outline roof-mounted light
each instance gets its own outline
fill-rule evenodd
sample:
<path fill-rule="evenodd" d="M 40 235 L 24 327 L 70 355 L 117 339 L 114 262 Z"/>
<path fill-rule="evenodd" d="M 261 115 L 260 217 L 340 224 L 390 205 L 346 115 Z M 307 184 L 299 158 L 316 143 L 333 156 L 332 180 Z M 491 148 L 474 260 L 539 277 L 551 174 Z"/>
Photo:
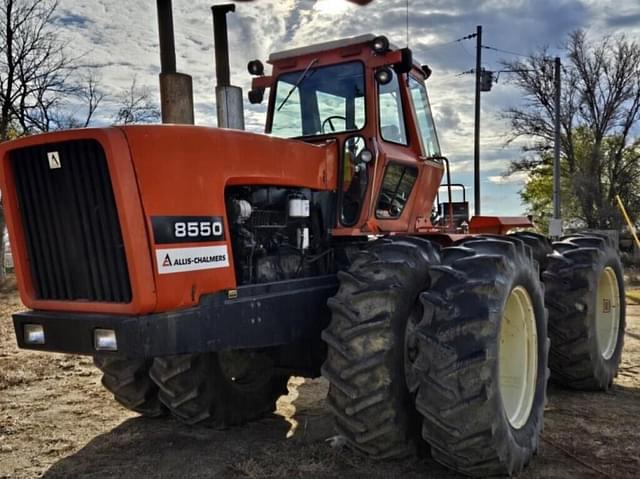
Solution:
<path fill-rule="evenodd" d="M 388 51 L 390 46 L 389 41 L 385 36 L 377 36 L 372 40 L 371 45 L 372 50 L 377 54 L 383 54 Z"/>
<path fill-rule="evenodd" d="M 247 67 L 249 74 L 256 76 L 263 76 L 264 74 L 264 66 L 260 60 L 251 60 L 253 61 L 249 61 Z"/>
<path fill-rule="evenodd" d="M 384 67 L 379 69 L 375 72 L 375 78 L 377 82 L 381 85 L 385 85 L 392 81 L 393 75 L 392 70 L 386 67 Z"/>

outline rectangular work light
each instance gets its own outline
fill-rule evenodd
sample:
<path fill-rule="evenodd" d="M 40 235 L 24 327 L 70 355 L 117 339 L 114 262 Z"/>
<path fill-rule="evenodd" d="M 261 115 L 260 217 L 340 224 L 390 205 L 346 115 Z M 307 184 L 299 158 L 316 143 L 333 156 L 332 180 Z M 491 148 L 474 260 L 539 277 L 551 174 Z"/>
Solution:
<path fill-rule="evenodd" d="M 39 324 L 23 324 L 23 336 L 25 344 L 36 345 L 40 345 L 45 344 L 45 335 L 43 326 Z"/>
<path fill-rule="evenodd" d="M 108 329 L 94 329 L 94 348 L 99 351 L 117 351 L 117 343 L 116 334 L 114 330 Z"/>

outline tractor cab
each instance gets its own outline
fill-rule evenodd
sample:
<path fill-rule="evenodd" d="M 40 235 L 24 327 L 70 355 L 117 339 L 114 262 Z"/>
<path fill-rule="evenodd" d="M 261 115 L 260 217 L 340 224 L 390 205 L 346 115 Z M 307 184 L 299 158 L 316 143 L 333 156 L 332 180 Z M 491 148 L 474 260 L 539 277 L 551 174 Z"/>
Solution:
<path fill-rule="evenodd" d="M 415 63 L 409 49 L 396 49 L 383 36 L 365 35 L 358 37 L 319 44 L 272 54 L 268 59 L 274 70 L 270 76 L 264 76 L 264 68 L 259 61 L 249 62 L 249 72 L 255 76 L 249 98 L 252 103 L 262 102 L 266 88 L 270 88 L 265 132 L 270 135 L 316 143 L 335 142 L 339 155 L 337 178 L 337 212 L 333 235 L 349 235 L 388 231 L 411 232 L 433 227 L 429 216 L 444 169 L 441 153 L 425 86 L 430 70 Z"/>

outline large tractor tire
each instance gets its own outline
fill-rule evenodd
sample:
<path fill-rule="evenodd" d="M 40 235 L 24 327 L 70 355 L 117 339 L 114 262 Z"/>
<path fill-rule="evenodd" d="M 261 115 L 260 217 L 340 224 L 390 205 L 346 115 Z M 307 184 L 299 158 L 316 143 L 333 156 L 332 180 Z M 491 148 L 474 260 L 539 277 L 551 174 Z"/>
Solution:
<path fill-rule="evenodd" d="M 327 302 L 332 314 L 331 322 L 321 336 L 328 345 L 328 355 L 322 369 L 323 375 L 329 382 L 328 404 L 334 415 L 338 432 L 345 437 L 350 448 L 375 458 L 396 458 L 411 454 L 420 438 L 420 424 L 407 383 L 405 364 L 411 361 L 404 353 L 411 353 L 412 345 L 406 345 L 406 338 L 422 315 L 418 295 L 428 284 L 428 266 L 438 260 L 437 247 L 424 240 L 406 238 L 398 240 L 379 240 L 358 254 L 347 271 L 338 273 L 340 285 L 338 293 Z"/>
<path fill-rule="evenodd" d="M 132 360 L 108 356 L 94 356 L 94 364 L 103 372 L 102 384 L 114 397 L 121 405 L 130 410 L 148 417 L 158 417 L 166 414 L 166 410 L 158 398 L 158 388 L 148 376 L 151 360 Z"/>
<path fill-rule="evenodd" d="M 226 351 L 228 352 L 193 354 L 155 358 L 149 375 L 159 388 L 159 399 L 177 419 L 188 424 L 200 424 L 215 428 L 224 428 L 257 419 L 275 410 L 275 403 L 280 396 L 287 393 L 288 377 L 274 374 L 272 363 L 266 355 L 241 351 Z"/>
<path fill-rule="evenodd" d="M 430 444 L 433 458 L 447 467 L 468 475 L 478 477 L 513 474 L 522 470 L 536 452 L 543 423 L 543 416 L 549 372 L 547 366 L 549 343 L 547 336 L 547 318 L 537 264 L 523 241 L 510 237 L 497 238 L 475 237 L 442 250 L 442 265 L 430 268 L 431 288 L 420 296 L 424 306 L 423 318 L 417 329 L 419 355 L 414 365 L 419 382 L 415 406 L 423 417 L 422 437 Z"/>
<path fill-rule="evenodd" d="M 550 240 L 546 236 L 530 231 L 523 231 L 521 232 L 512 233 L 510 236 L 520 239 L 531 248 L 534 259 L 538 262 L 540 273 L 541 273 L 547 268 L 549 260 L 547 256 L 553 253 L 553 247 Z"/>
<path fill-rule="evenodd" d="M 549 330 L 551 341 L 550 366 L 553 382 L 575 389 L 586 390 L 608 390 L 616 376 L 622 353 L 625 327 L 625 298 L 622 266 L 614 241 L 604 237 L 584 235 L 575 235 L 553 243 L 555 254 L 549 257 L 549 264 L 543 275 L 546 288 L 546 302 L 549 309 Z"/>

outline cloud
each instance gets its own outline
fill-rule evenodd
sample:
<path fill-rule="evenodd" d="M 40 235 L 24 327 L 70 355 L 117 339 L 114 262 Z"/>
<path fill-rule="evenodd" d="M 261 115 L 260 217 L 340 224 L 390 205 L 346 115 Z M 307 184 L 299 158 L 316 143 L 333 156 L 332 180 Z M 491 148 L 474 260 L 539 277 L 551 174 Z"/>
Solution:
<path fill-rule="evenodd" d="M 595 35 L 624 31 L 630 35 L 640 33 L 637 0 L 488 0 L 477 2 L 466 0 L 411 0 L 410 5 L 410 44 L 416 60 L 430 65 L 434 72 L 427 85 L 444 155 L 449 155 L 455 180 L 472 183 L 474 88 L 473 75 L 457 75 L 475 66 L 475 40 L 453 41 L 476 31 L 476 25 L 483 25 L 483 44 L 526 54 L 545 44 L 554 48 L 562 44 L 568 33 L 577 28 L 585 28 Z M 250 78 L 246 71 L 246 61 L 256 58 L 265 61 L 271 52 L 367 33 L 386 34 L 393 43 L 404 46 L 406 37 L 406 0 L 377 0 L 364 7 L 334 0 L 261 0 L 236 4 L 236 12 L 228 15 L 230 55 L 232 83 L 248 90 Z M 82 57 L 80 63 L 97 68 L 104 93 L 115 95 L 129 86 L 135 74 L 139 85 L 148 85 L 157 93 L 159 60 L 155 1 L 116 2 L 112 0 L 60 0 L 60 8 L 56 28 Z M 215 125 L 215 77 L 211 3 L 228 3 L 228 0 L 173 1 L 178 70 L 193 76 L 197 124 Z M 522 101 L 520 92 L 502 79 L 490 92 L 482 95 L 481 149 L 482 193 L 491 196 L 492 187 L 514 201 L 495 200 L 495 207 L 518 205 L 517 191 L 525 179 L 506 181 L 500 175 L 508 168 L 509 162 L 522 154 L 517 145 L 503 147 L 510 128 L 500 116 L 501 111 Z M 250 105 L 246 102 L 246 125 L 255 132 L 263 129 L 266 105 Z M 482 51 L 485 68 L 497 70 L 501 59 L 515 57 L 489 50 Z M 113 115 L 114 104 L 106 102 L 97 115 L 98 123 L 108 124 Z"/>
<path fill-rule="evenodd" d="M 62 14 L 55 17 L 54 22 L 55 23 L 63 27 L 74 28 L 87 28 L 93 23 L 88 17 L 64 11 Z"/>
<path fill-rule="evenodd" d="M 458 128 L 461 124 L 461 118 L 460 114 L 453 105 L 446 105 L 441 107 L 436 114 L 436 123 L 440 129 L 450 130 L 454 130 Z"/>
<path fill-rule="evenodd" d="M 487 179 L 489 182 L 495 185 L 516 184 L 523 184 L 527 182 L 528 178 L 528 173 L 524 172 L 517 172 L 509 175 L 505 175 L 489 176 Z"/>
<path fill-rule="evenodd" d="M 608 26 L 617 28 L 624 27 L 632 27 L 630 26 L 640 27 L 640 12 L 635 14 L 631 14 L 615 15 L 610 17 L 605 20 Z"/>

